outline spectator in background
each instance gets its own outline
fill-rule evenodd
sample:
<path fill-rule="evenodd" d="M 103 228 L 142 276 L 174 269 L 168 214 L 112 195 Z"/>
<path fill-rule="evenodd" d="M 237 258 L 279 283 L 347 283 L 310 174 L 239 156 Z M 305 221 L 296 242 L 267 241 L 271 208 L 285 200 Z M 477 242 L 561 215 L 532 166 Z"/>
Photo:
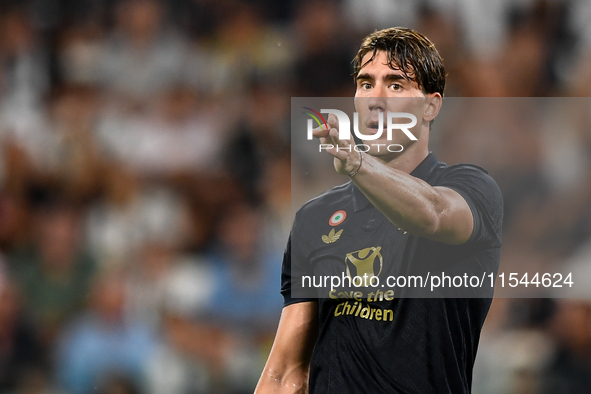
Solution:
<path fill-rule="evenodd" d="M 56 91 L 49 104 L 50 121 L 49 130 L 43 131 L 52 136 L 52 143 L 45 146 L 46 164 L 60 179 L 67 188 L 66 193 L 73 198 L 83 201 L 93 198 L 99 191 L 101 172 L 104 168 L 104 160 L 100 153 L 98 144 L 94 135 L 97 117 L 101 102 L 98 90 L 91 86 L 70 85 Z"/>
<path fill-rule="evenodd" d="M 291 169 L 291 160 L 289 156 L 289 152 L 280 152 L 279 157 L 273 158 L 274 165 L 265 167 L 262 182 L 262 188 L 264 196 L 265 207 L 264 220 L 264 227 L 266 231 L 264 237 L 266 244 L 270 249 L 275 249 L 283 253 L 285 239 L 288 237 L 291 225 L 291 207 L 292 199 L 291 190 L 292 186 Z"/>
<path fill-rule="evenodd" d="M 151 394 L 167 393 L 174 394 L 226 392 L 225 375 L 227 358 L 234 356 L 231 352 L 234 340 L 226 328 L 208 322 L 204 313 L 207 305 L 211 302 L 213 283 L 211 272 L 201 261 L 179 261 L 166 272 L 158 287 L 161 292 L 159 312 L 161 334 L 157 345 L 148 362 L 148 383 L 147 392 Z"/>
<path fill-rule="evenodd" d="M 181 175 L 193 176 L 201 172 L 218 170 L 220 158 L 228 128 L 228 118 L 232 114 L 210 104 L 199 106 L 200 101 L 195 93 L 187 89 L 176 87 L 157 96 L 148 108 L 128 108 L 112 107 L 103 114 L 97 137 L 105 152 L 140 176 L 154 176 L 171 177 Z"/>
<path fill-rule="evenodd" d="M 111 90 L 135 100 L 143 101 L 181 81 L 183 67 L 186 61 L 187 49 L 187 44 L 182 36 L 173 31 L 167 23 L 164 9 L 159 1 L 153 0 L 125 0 L 117 5 L 116 26 L 106 41 L 106 51 L 101 59 L 100 81 L 102 85 Z"/>
<path fill-rule="evenodd" d="M 111 162 L 103 176 L 103 192 L 100 198 L 95 198 L 88 206 L 85 219 L 87 242 L 93 254 L 98 258 L 101 265 L 128 266 L 135 260 L 144 243 L 154 242 L 176 247 L 182 247 L 189 236 L 192 225 L 185 196 L 181 195 L 167 185 L 163 184 L 150 185 L 133 172 L 116 162 Z"/>
<path fill-rule="evenodd" d="M 478 361 L 475 366 L 474 377 L 474 392 L 485 394 L 507 393 L 520 394 L 539 393 L 544 386 L 543 379 L 555 351 L 555 346 L 554 342 L 547 332 L 548 324 L 554 314 L 554 302 L 548 298 L 534 299 L 509 299 L 497 298 L 493 303 L 491 320 L 488 331 L 483 333 L 478 351 Z"/>
<path fill-rule="evenodd" d="M 31 378 L 35 371 L 44 376 L 45 380 L 49 379 L 45 369 L 48 361 L 38 340 L 37 334 L 33 328 L 25 319 L 22 312 L 17 288 L 8 276 L 2 260 L 0 259 L 0 376 L 0 392 L 14 392 L 26 378 Z"/>
<path fill-rule="evenodd" d="M 557 306 L 557 310 L 551 322 L 551 333 L 557 344 L 557 350 L 541 379 L 540 393 L 547 394 L 555 393 L 568 394 L 574 394 L 591 392 L 591 334 L 591 306 L 589 300 L 572 300 L 566 299 L 560 301 Z"/>
<path fill-rule="evenodd" d="M 279 284 L 272 282 L 280 277 L 280 267 L 277 263 L 282 255 L 276 250 L 270 250 L 261 241 L 263 231 L 262 220 L 258 211 L 247 203 L 239 201 L 222 213 L 217 232 L 217 241 L 212 251 L 207 257 L 213 271 L 215 285 L 209 308 L 212 317 L 242 331 L 257 328 L 265 328 L 273 330 L 282 303 L 274 295 L 279 289 Z"/>
<path fill-rule="evenodd" d="M 82 247 L 80 233 L 80 212 L 75 205 L 61 201 L 48 201 L 38 208 L 33 219 L 35 226 L 31 245 L 16 251 L 9 256 L 10 266 L 23 295 L 24 311 L 26 315 L 40 332 L 44 345 L 50 345 L 60 327 L 82 307 L 87 299 L 89 285 L 95 266 L 95 261 Z"/>
<path fill-rule="evenodd" d="M 39 165 L 45 155 L 44 149 L 49 138 L 44 132 L 47 124 L 44 114 L 43 100 L 50 89 L 49 58 L 46 47 L 34 29 L 32 18 L 23 8 L 13 8 L 0 12 L 0 144 L 6 143 L 8 138 L 10 144 L 14 142 L 32 164 Z M 12 173 L 7 173 L 6 177 L 13 177 Z M 14 168 L 7 168 L 8 172 Z"/>
<path fill-rule="evenodd" d="M 126 321 L 124 313 L 126 299 L 125 280 L 121 272 L 112 272 L 106 271 L 97 277 L 91 292 L 91 303 L 88 309 L 63 331 L 57 343 L 57 376 L 61 385 L 68 393 L 75 394 L 93 393 L 97 389 L 101 390 L 117 381 L 121 381 L 137 390 L 144 384 L 146 363 L 155 343 L 154 333 L 146 323 L 140 320 Z"/>
<path fill-rule="evenodd" d="M 325 1 L 317 2 L 307 1 L 299 8 L 295 18 L 294 25 L 297 41 L 296 45 L 299 55 L 295 62 L 294 72 L 296 83 L 294 87 L 297 96 L 345 96 L 350 95 L 354 88 L 350 81 L 352 69 L 342 66 L 349 64 L 353 54 L 350 48 L 354 47 L 350 38 L 342 28 L 343 18 L 339 15 L 341 11 L 337 3 L 332 1 Z"/>
<path fill-rule="evenodd" d="M 223 94 L 226 100 L 241 98 L 240 95 L 249 93 L 249 84 L 253 81 L 264 81 L 268 83 L 275 83 L 275 88 L 285 83 L 286 74 L 294 57 L 292 49 L 292 40 L 287 29 L 264 23 L 259 7 L 255 2 L 231 1 L 223 1 L 224 16 L 212 36 L 211 46 L 197 48 L 196 56 L 192 57 L 187 73 L 187 77 L 196 87 L 207 92 L 214 97 Z M 200 55 L 199 48 L 203 51 Z"/>
<path fill-rule="evenodd" d="M 0 91 L 3 97 L 0 114 L 5 118 L 9 118 L 14 122 L 20 122 L 19 117 L 30 115 L 30 111 L 36 111 L 42 103 L 42 98 L 49 88 L 48 55 L 35 32 L 29 14 L 21 10 L 15 9 L 2 14 L 0 21 L 0 77 Z"/>
<path fill-rule="evenodd" d="M 160 242 L 153 241 L 142 244 L 137 257 L 128 267 L 130 271 L 126 281 L 128 294 L 127 313 L 130 318 L 147 322 L 155 329 L 161 326 L 163 309 L 172 307 L 170 300 L 174 298 L 174 307 L 190 315 L 200 312 L 211 300 L 213 289 L 211 268 L 205 266 L 202 261 L 180 252 L 177 247 Z"/>
<path fill-rule="evenodd" d="M 12 250 L 21 246 L 27 241 L 30 214 L 29 209 L 26 203 L 15 191 L 0 191 L 0 221 L 3 223 L 0 226 L 0 251 L 5 251 Z M 17 190 L 22 190 L 22 185 L 18 185 L 19 181 L 26 181 L 16 174 L 12 173 L 12 179 L 16 181 L 17 185 L 10 185 L 7 189 L 13 188 Z M 14 146 L 11 148 L 19 149 Z"/>
<path fill-rule="evenodd" d="M 223 372 L 221 376 L 225 386 L 231 393 L 247 393 L 253 390 L 259 375 L 257 368 L 261 368 L 264 362 L 263 346 L 266 346 L 275 329 L 282 305 L 280 300 L 274 295 L 279 291 L 280 265 L 276 263 L 280 260 L 282 251 L 271 246 L 264 237 L 265 231 L 263 219 L 259 210 L 243 201 L 236 201 L 223 212 L 220 219 L 213 248 L 207 255 L 207 263 L 211 267 L 213 290 L 206 308 L 207 320 L 228 334 L 234 340 L 226 341 L 221 338 L 223 362 Z"/>
<path fill-rule="evenodd" d="M 141 240 L 140 205 L 140 182 L 132 173 L 116 163 L 111 163 L 106 169 L 103 178 L 103 189 L 102 198 L 93 201 L 86 213 L 86 228 L 87 242 L 92 252 L 103 265 L 122 265 L 132 259 L 140 244 Z"/>

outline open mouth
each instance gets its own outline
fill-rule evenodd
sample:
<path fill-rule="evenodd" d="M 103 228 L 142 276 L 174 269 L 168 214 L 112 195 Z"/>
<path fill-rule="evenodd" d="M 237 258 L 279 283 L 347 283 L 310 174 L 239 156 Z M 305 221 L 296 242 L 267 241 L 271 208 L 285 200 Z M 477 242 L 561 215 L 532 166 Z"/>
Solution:
<path fill-rule="evenodd" d="M 379 125 L 378 121 L 373 122 L 373 121 L 370 122 L 366 124 L 366 129 L 368 134 L 377 134 L 379 131 Z"/>
<path fill-rule="evenodd" d="M 383 115 L 384 114 L 380 111 L 372 110 L 370 115 L 366 120 L 365 122 L 366 132 L 371 135 L 379 133 L 380 119 Z"/>

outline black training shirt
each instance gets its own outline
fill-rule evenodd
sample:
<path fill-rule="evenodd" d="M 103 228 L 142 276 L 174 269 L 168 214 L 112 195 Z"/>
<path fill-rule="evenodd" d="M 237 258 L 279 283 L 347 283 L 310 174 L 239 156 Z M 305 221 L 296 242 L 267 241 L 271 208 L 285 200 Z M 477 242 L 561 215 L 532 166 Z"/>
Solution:
<path fill-rule="evenodd" d="M 319 335 L 312 355 L 310 375 L 310 394 L 381 393 L 451 393 L 455 394 L 470 393 L 473 366 L 481 329 L 492 300 L 490 281 L 496 277 L 500 256 L 502 216 L 502 196 L 494 180 L 480 167 L 465 164 L 450 166 L 437 160 L 431 152 L 411 174 L 435 186 L 445 186 L 457 191 L 468 203 L 474 217 L 474 230 L 468 242 L 458 246 L 447 245 L 411 235 L 393 225 L 365 196 L 352 182 L 336 187 L 308 202 L 297 212 L 284 256 L 282 278 L 282 291 L 286 305 L 311 300 L 318 303 Z M 410 285 L 406 288 L 382 286 L 388 276 L 442 274 L 452 276 L 487 274 L 488 289 L 467 290 L 458 298 L 443 298 L 451 293 L 436 289 L 424 298 L 412 298 L 425 292 L 414 293 Z M 302 275 L 308 275 L 316 279 L 332 275 L 351 278 L 363 274 L 379 277 L 381 284 L 377 287 L 351 287 L 330 291 L 331 286 L 320 288 L 302 286 Z"/>

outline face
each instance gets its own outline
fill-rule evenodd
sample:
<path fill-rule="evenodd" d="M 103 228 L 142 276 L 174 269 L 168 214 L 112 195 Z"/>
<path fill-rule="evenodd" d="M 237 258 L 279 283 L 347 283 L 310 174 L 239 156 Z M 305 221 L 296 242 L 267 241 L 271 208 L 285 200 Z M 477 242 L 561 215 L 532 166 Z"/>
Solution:
<path fill-rule="evenodd" d="M 356 82 L 355 107 L 359 115 L 359 131 L 365 135 L 376 135 L 379 131 L 379 117 L 383 116 L 383 130 L 380 137 L 372 140 L 362 139 L 364 143 L 371 147 L 369 152 L 375 156 L 393 155 L 386 147 L 395 144 L 399 144 L 405 149 L 415 142 L 400 129 L 393 129 L 392 134 L 392 139 L 387 140 L 387 123 L 386 112 L 404 112 L 414 114 L 417 119 L 417 124 L 407 130 L 419 140 L 422 136 L 423 125 L 432 120 L 429 115 L 425 116 L 425 112 L 428 108 L 428 102 L 427 97 L 437 96 L 441 97 L 439 93 L 425 94 L 416 82 L 407 77 L 401 70 L 394 70 L 389 67 L 386 52 L 378 51 L 374 59 L 359 70 Z M 411 118 L 401 117 L 394 117 L 392 123 L 396 124 L 406 124 L 411 122 Z M 373 56 L 371 52 L 364 56 L 362 65 Z M 399 150 L 399 147 L 392 146 L 390 150 Z"/>

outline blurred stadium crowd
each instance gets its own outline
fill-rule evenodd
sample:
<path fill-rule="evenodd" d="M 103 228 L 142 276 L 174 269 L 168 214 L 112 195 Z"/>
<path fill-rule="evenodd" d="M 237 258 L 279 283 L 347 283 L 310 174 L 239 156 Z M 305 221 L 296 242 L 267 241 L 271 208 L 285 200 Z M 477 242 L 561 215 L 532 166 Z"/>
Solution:
<path fill-rule="evenodd" d="M 189 0 L 5 0 L 0 3 L 0 393 L 219 393 L 238 394 L 252 392 L 271 344 L 282 305 L 279 289 L 280 262 L 290 226 L 292 192 L 297 199 L 298 179 L 291 180 L 289 108 L 291 96 L 352 96 L 351 62 L 361 38 L 375 29 L 398 25 L 415 28 L 432 39 L 444 57 L 449 77 L 446 95 L 469 97 L 525 97 L 588 96 L 591 90 L 591 3 L 581 0 L 408 1 L 396 0 L 287 1 Z M 503 190 L 506 208 L 502 265 L 534 271 L 551 270 L 557 264 L 591 264 L 591 119 L 584 119 L 559 134 L 525 126 L 502 130 L 449 128 L 433 143 L 440 160 L 473 162 L 488 168 Z M 566 299 L 496 299 L 484 330 L 474 378 L 474 393 L 591 393 L 591 292 Z M 591 268 L 574 279 L 591 281 Z"/>

